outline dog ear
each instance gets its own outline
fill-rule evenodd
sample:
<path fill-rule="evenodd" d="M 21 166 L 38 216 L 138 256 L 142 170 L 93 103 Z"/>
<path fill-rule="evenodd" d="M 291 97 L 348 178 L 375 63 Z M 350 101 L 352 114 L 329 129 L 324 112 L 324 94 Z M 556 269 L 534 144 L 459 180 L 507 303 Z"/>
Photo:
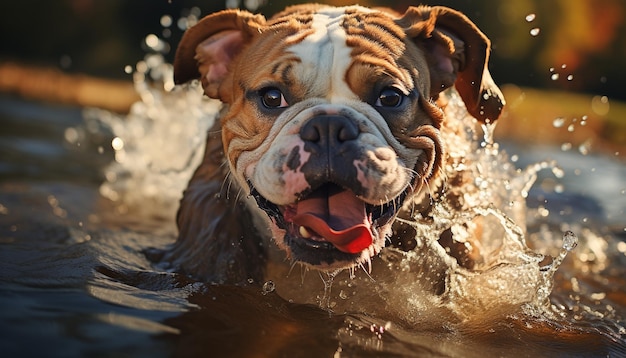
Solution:
<path fill-rule="evenodd" d="M 437 6 L 435 7 L 422 6 L 411 7 L 395 22 L 404 28 L 406 34 L 419 46 L 424 49 L 431 75 L 431 97 L 436 98 L 440 92 L 454 85 L 464 102 L 469 113 L 483 122 L 493 122 L 499 118 L 505 103 L 504 96 L 492 79 L 487 67 L 490 49 L 490 40 L 464 14 L 450 8 Z"/>
<path fill-rule="evenodd" d="M 229 71 L 229 65 L 256 33 L 258 34 L 266 21 L 262 15 L 255 15 L 246 11 L 234 10 L 224 10 L 205 17 L 185 32 L 177 49 L 174 62 L 174 80 L 177 85 L 195 79 L 200 78 L 205 93 L 208 97 L 220 99 L 220 87 L 227 76 Z"/>

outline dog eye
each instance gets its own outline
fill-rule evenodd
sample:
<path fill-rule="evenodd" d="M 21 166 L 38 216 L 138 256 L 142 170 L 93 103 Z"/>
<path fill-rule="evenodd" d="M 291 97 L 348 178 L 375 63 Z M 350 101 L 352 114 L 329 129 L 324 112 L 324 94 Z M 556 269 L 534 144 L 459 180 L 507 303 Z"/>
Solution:
<path fill-rule="evenodd" d="M 387 87 L 381 91 L 375 105 L 379 107 L 397 107 L 401 105 L 405 96 L 400 90 L 392 87 Z"/>
<path fill-rule="evenodd" d="M 285 99 L 283 93 L 279 89 L 271 87 L 264 89 L 259 92 L 263 105 L 267 108 L 283 108 L 289 106 Z"/>

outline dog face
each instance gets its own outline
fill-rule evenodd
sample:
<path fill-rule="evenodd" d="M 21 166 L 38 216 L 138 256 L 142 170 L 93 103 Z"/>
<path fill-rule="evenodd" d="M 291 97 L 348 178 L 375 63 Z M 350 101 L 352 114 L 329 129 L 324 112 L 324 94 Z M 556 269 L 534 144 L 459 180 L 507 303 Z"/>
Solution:
<path fill-rule="evenodd" d="M 276 242 L 294 260 L 325 269 L 346 268 L 366 262 L 383 248 L 393 220 L 408 196 L 416 194 L 438 171 L 444 159 L 443 145 L 439 139 L 439 129 L 444 124 L 443 111 L 434 103 L 441 91 L 455 84 L 470 113 L 484 121 L 494 121 L 502 110 L 503 98 L 486 70 L 489 41 L 464 15 L 446 8 L 412 7 L 403 16 L 357 6 L 338 8 L 319 5 L 291 7 L 269 20 L 247 12 L 228 10 L 208 16 L 186 32 L 177 51 L 175 66 L 175 80 L 179 83 L 199 77 L 207 96 L 221 100 L 227 106 L 221 119 L 222 137 L 226 159 L 234 179 L 255 198 L 258 207 L 264 211 Z"/>

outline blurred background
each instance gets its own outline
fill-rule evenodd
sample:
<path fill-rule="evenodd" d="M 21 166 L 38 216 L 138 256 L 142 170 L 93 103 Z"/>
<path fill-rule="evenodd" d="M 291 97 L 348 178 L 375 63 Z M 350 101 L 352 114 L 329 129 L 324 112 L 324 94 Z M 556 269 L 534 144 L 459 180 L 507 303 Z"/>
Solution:
<path fill-rule="evenodd" d="M 553 140 L 569 134 L 555 129 L 554 120 L 560 118 L 567 122 L 584 117 L 596 135 L 606 139 L 612 145 L 626 143 L 625 127 L 626 113 L 622 101 L 626 101 L 626 91 L 622 88 L 626 80 L 626 35 L 625 20 L 626 0 L 524 0 L 510 1 L 488 0 L 427 0 L 422 4 L 450 6 L 465 13 L 492 39 L 493 49 L 490 66 L 494 79 L 505 88 L 512 116 L 518 119 L 504 125 L 503 134 L 534 129 L 549 122 L 548 131 L 534 131 L 521 136 L 528 140 Z M 160 52 L 171 62 L 177 44 L 185 28 L 206 14 L 229 7 L 246 8 L 269 16 L 288 5 L 305 1 L 279 0 L 61 0 L 54 1 L 22 0 L 0 2 L 0 93 L 40 100 L 84 106 L 98 106 L 123 113 L 134 100 L 132 88 L 123 84 L 131 84 L 134 65 L 150 52 Z M 386 1 L 360 0 L 361 5 L 391 7 L 399 11 L 419 2 L 406 0 Z M 328 0 L 320 2 L 346 6 L 354 1 Z"/>

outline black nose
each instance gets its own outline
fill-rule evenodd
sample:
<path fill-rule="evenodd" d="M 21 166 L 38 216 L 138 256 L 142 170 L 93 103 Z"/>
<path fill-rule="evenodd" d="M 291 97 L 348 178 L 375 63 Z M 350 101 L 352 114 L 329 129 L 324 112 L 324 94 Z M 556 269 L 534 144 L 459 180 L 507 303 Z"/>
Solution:
<path fill-rule="evenodd" d="M 300 136 L 302 140 L 316 145 L 322 148 L 337 148 L 344 143 L 356 139 L 359 134 L 359 128 L 353 121 L 346 117 L 334 115 L 323 115 L 310 119 L 300 130 Z"/>

